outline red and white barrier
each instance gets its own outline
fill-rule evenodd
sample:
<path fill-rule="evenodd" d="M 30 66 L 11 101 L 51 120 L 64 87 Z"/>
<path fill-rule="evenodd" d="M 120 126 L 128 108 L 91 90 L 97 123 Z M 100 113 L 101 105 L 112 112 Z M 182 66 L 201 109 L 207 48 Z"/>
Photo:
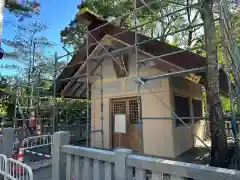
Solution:
<path fill-rule="evenodd" d="M 25 161 L 24 160 L 24 150 L 25 149 L 21 148 L 20 147 L 19 152 L 17 155 L 17 160 L 19 160 L 21 162 Z"/>

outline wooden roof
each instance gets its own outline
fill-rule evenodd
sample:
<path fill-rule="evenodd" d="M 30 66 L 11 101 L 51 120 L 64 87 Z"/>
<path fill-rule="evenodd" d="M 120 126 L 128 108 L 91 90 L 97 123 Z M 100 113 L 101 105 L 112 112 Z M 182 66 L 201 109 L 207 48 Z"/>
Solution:
<path fill-rule="evenodd" d="M 85 10 L 79 13 L 79 19 L 81 20 L 88 21 L 89 25 L 88 28 L 91 33 L 88 38 L 89 47 L 87 48 L 85 44 L 83 46 L 73 57 L 68 65 L 79 64 L 73 67 L 69 67 L 65 68 L 58 78 L 59 79 L 72 77 L 75 74 L 82 64 L 78 62 L 84 62 L 86 58 L 87 50 L 88 49 L 89 56 L 93 50 L 97 45 L 100 40 L 106 35 L 110 35 L 119 40 L 130 45 L 135 45 L 135 33 L 118 26 L 112 24 L 98 17 L 94 14 L 88 11 L 89 10 Z M 200 67 L 206 66 L 206 58 L 197 54 L 190 52 L 186 51 L 161 58 L 167 62 L 182 68 L 185 69 L 199 68 Z M 182 50 L 182 49 L 157 40 L 153 40 L 149 41 L 151 39 L 141 34 L 138 34 L 137 38 L 140 43 L 138 47 L 143 51 L 148 53 L 154 56 L 158 56 Z M 219 70 L 220 86 L 220 90 L 228 95 L 227 77 L 223 70 Z M 58 81 L 57 84 L 57 94 L 60 95 L 62 90 L 69 82 L 62 82 Z M 206 73 L 199 73 L 202 77 L 201 83 L 204 83 Z M 77 98 L 85 98 L 86 92 L 79 97 L 74 97 Z M 78 82 L 80 87 L 84 84 Z M 92 29 L 99 28 L 96 30 L 92 31 Z M 69 98 L 75 98 L 71 95 Z M 71 82 L 72 86 L 71 87 L 75 84 Z M 168 71 L 168 69 L 165 70 Z"/>

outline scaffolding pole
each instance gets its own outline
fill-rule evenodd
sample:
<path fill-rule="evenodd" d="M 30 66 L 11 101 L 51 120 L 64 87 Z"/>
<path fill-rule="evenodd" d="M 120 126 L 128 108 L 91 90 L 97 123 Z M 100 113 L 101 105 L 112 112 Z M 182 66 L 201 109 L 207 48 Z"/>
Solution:
<path fill-rule="evenodd" d="M 100 68 L 101 68 L 100 71 L 101 74 L 100 79 L 101 83 L 100 81 L 101 85 L 100 84 L 101 88 L 100 90 L 101 96 L 101 119 L 100 117 L 101 125 L 101 144 L 103 149 L 104 147 L 104 128 L 103 130 L 104 126 L 104 118 L 103 113 L 104 109 L 102 108 L 104 108 L 103 99 L 103 67 L 102 62 Z"/>
<path fill-rule="evenodd" d="M 128 31 L 134 30 L 136 29 L 144 26 L 147 25 L 156 21 L 162 20 L 162 19 L 175 14 L 185 10 L 188 8 L 197 8 L 199 7 L 200 9 L 200 3 L 193 3 L 195 4 L 187 5 L 186 5 L 182 8 L 172 12 L 166 14 L 162 16 L 153 18 L 150 20 L 142 24 L 138 25 L 137 24 L 133 27 L 128 29 L 123 30 L 113 36 L 115 37 Z M 118 21 L 116 20 L 121 20 L 122 18 L 126 16 L 126 15 L 122 15 L 122 16 L 115 18 L 117 19 L 111 22 L 104 23 L 103 25 L 97 27 L 90 31 L 91 32 L 98 30 L 101 28 L 105 27 L 106 26 L 111 23 Z M 144 5 L 138 8 L 133 9 L 136 13 L 143 8 L 147 7 L 145 6 L 147 5 Z M 132 11 L 129 11 L 131 12 L 126 14 L 129 15 L 133 14 L 132 13 Z M 152 3 L 148 3 L 149 6 Z M 164 4 L 165 0 L 163 2 Z M 136 3 L 135 1 L 134 3 Z M 160 8 L 162 8 L 161 6 Z"/>
<path fill-rule="evenodd" d="M 84 68 L 86 65 L 87 78 L 82 80 L 84 81 L 85 79 L 87 91 L 87 128 L 86 126 L 87 132 L 87 146 L 90 146 L 90 132 L 96 132 L 101 131 L 101 143 L 103 148 L 104 143 L 103 119 L 104 121 L 103 112 L 103 75 L 102 70 L 103 72 L 103 66 L 101 62 L 101 74 L 100 78 L 101 84 L 101 115 L 100 120 L 102 129 L 93 131 L 89 130 L 90 119 L 89 108 L 90 99 L 89 78 L 90 74 L 89 73 L 89 60 L 97 60 L 105 57 L 111 55 L 112 57 L 115 55 L 120 54 L 124 51 L 134 50 L 135 54 L 136 68 L 137 72 L 136 76 L 137 82 L 137 96 L 138 108 L 139 142 L 139 149 L 143 154 L 143 144 L 142 123 L 142 119 L 151 119 L 151 117 L 142 117 L 142 104 L 141 99 L 140 86 L 146 82 L 146 81 L 159 79 L 163 78 L 167 78 L 173 76 L 183 76 L 187 74 L 201 72 L 206 71 L 206 67 L 195 68 L 174 72 L 148 77 L 140 77 L 140 64 L 145 62 L 164 57 L 173 55 L 200 48 L 203 47 L 196 47 L 165 54 L 142 60 L 138 60 L 138 53 L 141 49 L 137 47 L 152 40 L 157 40 L 163 36 L 159 36 L 140 42 L 138 40 L 138 28 L 142 27 L 153 22 L 175 14 L 180 12 L 188 8 L 197 7 L 199 6 L 199 3 L 194 4 L 186 6 L 173 12 L 168 13 L 163 16 L 154 18 L 150 21 L 137 26 L 137 12 L 139 9 L 151 4 L 151 3 L 145 5 L 139 8 L 137 6 L 137 2 L 135 0 L 134 5 L 133 12 L 127 13 L 128 15 L 133 14 L 134 20 L 134 27 L 120 32 L 110 37 L 110 39 L 116 37 L 121 34 L 130 30 L 134 30 L 134 44 L 127 47 L 109 53 L 102 45 L 102 47 L 107 53 L 99 56 L 92 57 L 89 53 L 89 46 L 91 42 L 89 42 L 88 35 L 90 34 L 96 42 L 96 44 L 101 46 L 101 42 L 97 41 L 94 36 L 92 36 L 91 32 L 98 30 L 109 24 L 113 23 L 113 21 L 104 24 L 97 27 L 90 31 L 89 32 L 87 27 L 86 50 L 86 61 L 66 66 L 65 68 L 77 66 L 82 64 L 81 68 Z M 202 23 L 195 25 L 190 25 L 189 27 L 167 33 L 164 37 L 188 30 L 194 28 L 199 27 L 203 25 Z M 176 117 L 178 119 L 198 138 L 192 131 L 190 127 L 181 120 L 185 118 L 179 118 L 165 103 L 160 100 Z M 74 81 L 75 78 L 79 80 L 80 76 L 75 76 L 73 77 L 64 79 L 67 81 Z M 56 94 L 56 76 L 54 82 L 54 91 Z M 203 119 L 203 117 L 195 117 L 195 119 Z M 159 119 L 159 117 L 152 117 L 152 119 Z M 192 119 L 194 117 L 184 117 L 188 119 Z M 200 138 L 199 140 L 205 145 L 206 145 Z M 215 19 L 216 22 L 220 19 Z M 124 13 L 123 17 L 127 15 Z M 158 2 L 157 0 L 153 2 Z"/>
<path fill-rule="evenodd" d="M 138 130 L 139 146 L 138 148 L 141 154 L 145 153 L 144 152 L 143 139 L 142 116 L 142 107 L 141 100 L 140 89 L 140 85 L 138 82 L 136 86 L 137 90 L 137 98 L 138 116 Z M 137 75 L 136 73 L 137 78 L 139 78 L 139 74 L 140 66 L 138 60 L 138 45 L 134 46 L 136 68 Z M 136 0 L 134 2 L 133 18 L 134 24 L 136 27 L 137 25 L 137 11 L 136 13 L 137 4 Z M 138 44 L 138 31 L 137 33 L 138 28 L 136 28 L 134 32 L 134 44 Z"/>
<path fill-rule="evenodd" d="M 57 51 L 55 54 L 54 68 L 53 81 L 53 113 L 52 117 L 53 115 L 52 120 L 52 130 L 54 134 L 56 127 L 56 86 L 57 70 L 57 64 L 58 60 Z"/>
<path fill-rule="evenodd" d="M 89 73 L 88 75 L 89 71 L 89 62 L 88 60 L 89 54 L 88 50 L 89 52 L 89 45 L 88 34 L 89 34 L 88 30 L 88 26 L 86 25 L 87 36 L 86 41 L 86 60 L 87 58 L 86 65 L 86 86 L 87 96 L 86 94 L 87 98 L 87 119 L 86 123 L 87 122 L 86 124 L 87 128 L 86 126 L 87 134 L 86 132 L 87 136 L 87 147 L 91 146 L 90 145 L 90 140 L 89 136 L 91 136 L 89 129 L 89 102 L 90 104 L 89 99 Z"/>

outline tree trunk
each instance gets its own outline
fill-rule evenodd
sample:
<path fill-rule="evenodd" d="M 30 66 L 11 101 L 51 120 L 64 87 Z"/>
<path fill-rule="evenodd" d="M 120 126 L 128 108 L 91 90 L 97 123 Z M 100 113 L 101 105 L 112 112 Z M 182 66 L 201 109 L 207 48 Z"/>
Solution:
<path fill-rule="evenodd" d="M 211 138 L 212 145 L 211 150 L 211 161 L 210 165 L 218 167 L 228 167 L 228 153 L 227 142 L 225 133 L 224 129 L 225 125 L 224 124 L 223 113 L 220 99 L 219 88 L 219 77 L 218 62 L 217 51 L 216 36 L 216 32 L 213 13 L 212 10 L 213 4 L 213 0 L 205 0 L 202 6 L 201 15 L 204 25 L 205 42 L 207 54 L 207 99 L 209 115 L 210 122 Z"/>

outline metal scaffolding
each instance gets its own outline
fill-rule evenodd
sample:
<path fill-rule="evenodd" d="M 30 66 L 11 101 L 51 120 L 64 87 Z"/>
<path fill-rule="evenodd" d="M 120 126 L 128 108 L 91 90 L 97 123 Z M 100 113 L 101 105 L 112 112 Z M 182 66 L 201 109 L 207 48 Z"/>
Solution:
<path fill-rule="evenodd" d="M 157 40 L 162 37 L 174 36 L 178 33 L 193 29 L 197 27 L 202 27 L 204 23 L 199 23 L 194 25 L 190 24 L 186 27 L 179 28 L 162 36 L 158 35 L 143 41 L 139 38 L 140 28 L 154 22 L 162 20 L 167 17 L 184 11 L 189 8 L 193 8 L 197 10 L 201 9 L 201 3 L 196 3 L 188 5 L 174 1 L 165 0 L 160 2 L 159 1 L 155 1 L 147 3 L 143 0 L 140 0 L 143 5 L 138 7 L 139 1 L 134 0 L 133 6 L 128 13 L 124 14 L 113 21 L 100 25 L 93 29 L 89 30 L 86 24 L 86 37 L 85 41 L 86 49 L 86 55 L 85 60 L 74 64 L 70 64 L 61 68 L 57 68 L 58 60 L 72 54 L 68 52 L 66 55 L 60 56 L 55 53 L 54 73 L 52 81 L 53 85 L 53 92 L 52 96 L 53 100 L 52 118 L 52 132 L 56 132 L 57 102 L 57 82 L 82 82 L 86 89 L 86 99 L 87 103 L 86 118 L 86 130 L 87 146 L 90 146 L 91 142 L 90 142 L 92 133 L 101 133 L 101 145 L 104 149 L 104 100 L 103 102 L 104 95 L 103 86 L 104 82 L 103 69 L 103 62 L 106 57 L 110 57 L 120 67 L 124 69 L 126 73 L 128 73 L 125 67 L 116 60 L 115 56 L 124 52 L 133 51 L 135 56 L 136 78 L 135 76 L 138 114 L 138 126 L 139 148 L 140 152 L 143 153 L 143 132 L 142 121 L 148 119 L 154 120 L 167 119 L 170 117 L 142 117 L 142 110 L 141 87 L 144 86 L 151 92 L 151 88 L 148 87 L 148 81 L 176 76 L 180 76 L 184 77 L 192 73 L 197 73 L 206 71 L 206 67 L 202 67 L 190 69 L 185 69 L 175 66 L 176 71 L 158 75 L 146 77 L 142 77 L 140 73 L 141 68 L 144 63 L 156 60 L 172 66 L 174 65 L 162 59 L 167 57 L 189 51 L 193 51 L 199 49 L 203 50 L 203 46 L 189 47 L 185 49 L 159 55 L 144 59 L 139 59 L 139 54 L 142 50 L 140 46 L 153 40 Z M 100 30 L 110 24 L 113 24 L 123 18 L 123 17 L 132 16 L 133 20 L 133 27 L 123 30 L 110 36 L 108 39 L 111 40 L 128 31 L 134 31 L 134 43 L 126 47 L 111 51 L 99 40 L 95 38 L 93 33 Z M 221 11 L 220 16 L 215 19 L 215 23 L 219 23 L 221 25 L 222 35 L 224 42 L 221 41 L 217 44 L 222 44 L 227 49 L 225 53 L 227 61 L 225 66 L 227 66 L 230 72 L 225 69 L 229 75 L 231 73 L 235 77 L 236 84 L 240 85 L 239 76 L 239 63 L 237 59 L 239 52 L 237 48 L 233 49 L 234 40 L 228 36 L 231 28 L 227 20 L 229 19 L 227 9 L 226 11 L 227 5 L 225 0 L 221 0 L 219 6 Z M 91 104 L 91 83 L 90 78 L 94 76 L 98 77 L 100 81 L 100 129 L 92 129 L 89 125 L 91 122 L 91 110 L 90 112 Z M 157 16 L 149 21 L 138 25 L 138 13 L 144 8 L 149 8 L 152 12 L 153 10 L 149 7 L 155 3 L 162 3 L 160 4 L 170 3 L 182 7 L 172 12 L 167 13 L 162 16 Z M 173 116 L 169 119 L 177 119 L 195 136 L 208 148 L 209 148 L 203 140 L 197 136 L 189 126 L 189 125 L 184 122 L 184 119 L 206 119 L 209 117 L 180 117 L 175 113 L 173 109 L 160 98 L 157 95 L 156 98 L 170 111 Z M 77 72 L 71 77 L 63 78 L 61 79 L 57 77 L 59 71 L 65 68 L 75 67 L 79 65 L 81 70 L 86 69 L 84 73 L 80 74 Z M 98 45 L 105 51 L 100 55 L 94 55 L 94 53 L 89 53 L 89 48 L 94 45 Z M 100 71 L 98 74 L 90 71 L 91 62 L 95 62 L 98 61 Z M 30 86 L 32 90 L 30 95 L 32 101 L 35 97 L 39 98 L 39 94 L 35 96 L 36 89 L 33 82 L 32 86 Z M 236 120 L 234 117 L 235 112 L 232 110 L 232 128 L 236 130 Z M 16 105 L 20 101 L 19 86 L 17 86 L 16 96 L 17 94 Z M 231 107 L 233 108 L 233 96 L 231 92 Z M 17 120 L 16 111 L 15 112 L 14 122 Z M 238 87 L 234 90 L 239 93 Z M 88 41 L 92 38 L 94 42 Z M 232 87 L 231 83 L 229 83 L 229 87 Z M 236 138 L 236 132 L 234 131 L 234 135 Z M 225 43 L 226 39 L 230 42 Z M 30 114 L 27 118 L 30 119 Z M 62 95 L 64 99 L 65 94 Z"/>
<path fill-rule="evenodd" d="M 163 78 L 168 78 L 171 76 L 185 76 L 192 73 L 197 73 L 201 72 L 206 71 L 206 67 L 203 67 L 191 69 L 178 69 L 179 71 L 148 77 L 141 77 L 139 72 L 142 64 L 154 60 L 163 61 L 161 62 L 168 63 L 164 60 L 160 59 L 165 57 L 182 53 L 188 51 L 193 51 L 197 49 L 202 48 L 203 50 L 203 46 L 189 47 L 183 50 L 176 51 L 171 53 L 166 53 L 159 56 L 155 56 L 142 60 L 138 58 L 139 51 L 141 51 L 140 46 L 150 41 L 159 39 L 161 36 L 157 36 L 153 38 L 149 38 L 148 40 L 141 41 L 138 39 L 139 29 L 142 27 L 155 21 L 158 21 L 167 17 L 183 11 L 189 8 L 193 8 L 200 11 L 202 3 L 196 3 L 188 5 L 167 0 L 161 1 L 162 4 L 167 3 L 172 3 L 172 4 L 181 6 L 183 7 L 173 12 L 168 13 L 160 17 L 157 16 L 149 21 L 139 25 L 138 23 L 137 14 L 139 12 L 144 8 L 150 8 L 149 6 L 157 2 L 160 3 L 159 1 L 155 1 L 147 3 L 143 0 L 140 0 L 143 5 L 142 7 L 137 6 L 139 1 L 135 0 L 132 9 L 127 13 L 117 18 L 113 21 L 100 25 L 93 29 L 86 31 L 86 58 L 84 62 L 80 62 L 73 65 L 66 66 L 68 67 L 73 67 L 81 64 L 81 68 L 86 68 L 86 77 L 81 77 L 84 75 L 77 76 L 76 73 L 73 77 L 65 79 L 67 81 L 75 81 L 79 80 L 85 81 L 85 85 L 87 90 L 87 100 L 91 101 L 89 96 L 90 92 L 89 83 L 90 83 L 89 78 L 92 74 L 90 74 L 89 69 L 89 64 L 90 60 L 98 60 L 102 63 L 105 57 L 110 56 L 113 61 L 117 62 L 115 56 L 124 52 L 132 50 L 135 52 L 136 70 L 136 91 L 138 106 L 138 117 L 139 137 L 139 141 L 140 151 L 143 152 L 143 140 L 142 119 L 161 119 L 161 117 L 156 118 L 152 117 L 142 117 L 142 109 L 141 94 L 140 89 L 143 85 L 147 87 L 147 81 Z M 124 17 L 128 16 L 132 14 L 133 20 L 133 27 L 124 30 L 115 34 L 107 39 L 112 39 L 128 31 L 134 31 L 134 44 L 126 47 L 109 52 L 108 50 L 101 41 L 99 41 L 94 37 L 93 32 L 100 30 L 109 24 L 113 24 Z M 175 118 L 179 119 L 191 133 L 195 136 L 208 148 L 208 147 L 201 138 L 198 137 L 192 130 L 183 120 L 187 118 L 194 119 L 207 119 L 207 117 L 187 117 L 181 118 L 176 114 L 172 108 L 167 105 L 158 97 L 159 101 L 163 103 L 164 106 L 169 109 Z M 103 136 L 104 133 L 103 128 L 104 117 L 103 114 L 104 109 L 103 105 L 103 85 L 102 64 L 101 67 L 101 73 L 100 77 L 101 81 L 101 113 L 100 117 L 101 125 L 101 129 L 102 147 L 104 147 Z M 189 30 L 198 27 L 202 27 L 203 23 L 193 25 L 191 24 L 184 28 L 180 28 L 172 32 L 170 32 L 164 35 L 165 37 Z M 226 17 L 222 16 L 223 10 L 226 11 L 226 0 L 220 0 L 219 6 L 223 9 L 220 14 L 213 22 L 223 25 L 218 21 L 226 20 Z M 105 51 L 100 55 L 95 55 L 89 54 L 89 48 L 93 45 L 99 45 Z M 232 120 L 233 129 L 236 128 L 236 119 L 234 118 Z M 96 132 L 95 130 L 91 132 L 91 130 L 87 129 L 88 138 L 91 133 Z M 226 45 L 226 43 L 221 40 L 218 44 Z M 89 114 L 89 110 L 87 116 L 87 120 L 90 124 Z M 95 42 L 89 42 L 89 38 L 94 39 Z M 120 67 L 125 68 L 120 65 L 122 64 L 117 63 Z M 234 112 L 232 112 L 232 117 L 234 117 Z M 239 73 L 238 69 L 235 74 Z M 231 105 L 233 103 L 231 97 Z M 227 26 L 225 24 L 222 26 Z M 228 57 L 224 57 L 228 59 Z"/>

